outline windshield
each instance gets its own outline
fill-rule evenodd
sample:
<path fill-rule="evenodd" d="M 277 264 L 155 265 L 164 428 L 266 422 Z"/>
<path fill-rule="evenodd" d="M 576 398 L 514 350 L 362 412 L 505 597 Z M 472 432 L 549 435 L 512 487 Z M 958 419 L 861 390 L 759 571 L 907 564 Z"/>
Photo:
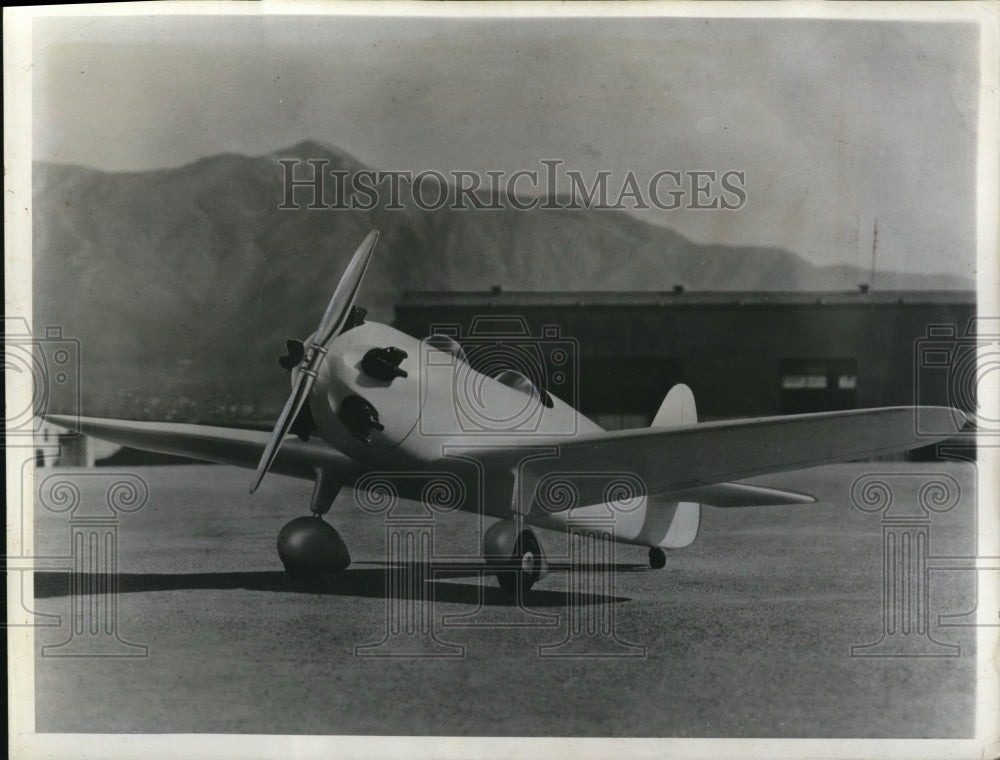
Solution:
<path fill-rule="evenodd" d="M 459 359 L 465 363 L 469 363 L 466 355 L 460 344 L 454 339 L 449 336 L 441 334 L 434 334 L 425 339 L 425 343 L 438 350 L 448 353 L 454 357 Z"/>

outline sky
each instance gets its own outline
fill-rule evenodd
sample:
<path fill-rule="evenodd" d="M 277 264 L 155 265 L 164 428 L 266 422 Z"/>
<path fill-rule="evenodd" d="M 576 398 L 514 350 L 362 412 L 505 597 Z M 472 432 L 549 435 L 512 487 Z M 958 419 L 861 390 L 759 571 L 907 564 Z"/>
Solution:
<path fill-rule="evenodd" d="M 540 161 L 554 159 L 588 179 L 609 170 L 614 182 L 631 170 L 643 183 L 657 171 L 744 171 L 746 201 L 739 210 L 651 210 L 636 213 L 703 243 L 778 246 L 793 250 L 816 264 L 871 265 L 873 230 L 878 219 L 878 268 L 974 276 L 978 55 L 976 26 L 956 23 L 735 19 L 484 19 L 249 16 L 148 16 L 117 18 L 36 19 L 33 40 L 33 159 L 73 163 L 115 172 L 179 166 L 222 151 L 262 156 L 311 138 L 339 147 L 375 169 L 504 172 L 541 168 Z"/>

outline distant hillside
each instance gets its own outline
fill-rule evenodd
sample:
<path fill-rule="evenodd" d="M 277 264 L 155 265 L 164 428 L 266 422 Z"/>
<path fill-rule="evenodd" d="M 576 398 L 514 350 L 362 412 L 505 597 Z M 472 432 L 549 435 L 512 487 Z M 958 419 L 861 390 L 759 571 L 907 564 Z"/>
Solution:
<path fill-rule="evenodd" d="M 360 163 L 327 145 L 304 143 L 265 157 L 220 155 L 174 169 L 137 173 L 106 173 L 77 166 L 39 163 L 34 168 L 34 309 L 36 326 L 56 324 L 83 343 L 84 405 L 88 413 L 187 418 L 271 416 L 280 405 L 287 378 L 274 363 L 286 337 L 311 333 L 350 254 L 371 227 L 383 234 L 360 299 L 377 319 L 391 320 L 392 306 L 403 290 L 485 290 L 497 283 L 510 290 L 667 290 L 679 283 L 692 290 L 853 290 L 867 273 L 849 266 L 817 268 L 792 252 L 771 248 L 696 245 L 672 230 L 640 221 L 621 211 L 423 211 L 404 201 L 405 210 L 387 210 L 383 204 L 367 212 L 339 210 L 279 210 L 283 191 L 280 158 L 329 159 L 328 169 L 362 170 Z M 879 271 L 880 288 L 941 289 L 973 287 L 967 280 Z"/>

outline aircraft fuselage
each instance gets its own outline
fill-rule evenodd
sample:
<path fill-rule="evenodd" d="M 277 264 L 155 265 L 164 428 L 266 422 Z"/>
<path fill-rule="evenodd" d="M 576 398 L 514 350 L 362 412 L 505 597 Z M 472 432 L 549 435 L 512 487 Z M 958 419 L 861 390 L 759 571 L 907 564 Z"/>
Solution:
<path fill-rule="evenodd" d="M 515 473 L 506 470 L 484 471 L 460 456 L 469 449 L 517 447 L 525 457 L 558 455 L 551 444 L 553 437 L 599 432 L 601 427 L 543 388 L 536 392 L 529 386 L 514 387 L 474 370 L 458 353 L 375 322 L 366 322 L 339 335 L 328 346 L 328 353 L 319 368 L 309 399 L 318 434 L 330 445 L 363 464 L 371 471 L 395 474 L 397 491 L 402 497 L 421 498 L 420 479 L 404 475 L 446 470 L 462 479 L 467 499 L 457 508 L 509 519 L 515 510 L 512 500 L 519 497 Z M 655 510 L 647 510 L 647 496 L 641 496 L 626 510 L 608 508 L 604 503 L 582 505 L 570 510 L 520 509 L 529 525 L 565 531 L 568 521 L 613 519 L 616 540 L 645 545 L 662 545 L 668 535 L 677 504 L 660 503 Z M 397 349 L 387 354 L 403 374 L 375 378 L 366 368 L 366 356 L 375 349 Z M 533 451 L 532 443 L 544 437 L 550 443 Z M 371 425 L 373 410 L 378 421 Z"/>

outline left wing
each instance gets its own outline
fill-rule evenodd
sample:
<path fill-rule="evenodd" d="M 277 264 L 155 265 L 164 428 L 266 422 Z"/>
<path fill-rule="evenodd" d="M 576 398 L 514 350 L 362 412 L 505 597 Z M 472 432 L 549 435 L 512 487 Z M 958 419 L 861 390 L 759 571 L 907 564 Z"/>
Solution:
<path fill-rule="evenodd" d="M 252 469 L 256 467 L 270 436 L 270 432 L 178 423 L 148 422 L 53 415 L 46 415 L 45 419 L 55 425 L 108 441 L 148 451 L 185 456 L 206 461 L 238 466 Z M 272 467 L 274 471 L 295 477 L 314 479 L 318 469 L 335 473 L 340 481 L 348 484 L 353 483 L 363 470 L 359 463 L 321 441 L 305 442 L 293 437 L 285 440 Z"/>
<path fill-rule="evenodd" d="M 947 407 L 892 407 L 886 408 L 796 415 L 584 434 L 571 438 L 525 437 L 524 446 L 552 446 L 554 454 L 550 457 L 527 458 L 518 448 L 467 449 L 464 453 L 492 467 L 501 467 L 516 475 L 516 494 L 534 495 L 529 504 L 515 504 L 515 509 L 526 514 L 559 477 L 571 482 L 575 498 L 562 503 L 595 504 L 607 502 L 606 492 L 615 475 L 637 486 L 639 494 L 688 496 L 697 501 L 696 490 L 758 475 L 904 451 L 948 438 L 957 433 L 966 419 L 961 411 Z M 720 506 L 735 506 L 739 490 L 755 487 L 729 484 L 730 494 L 717 487 L 704 490 L 706 496 L 713 495 Z M 923 423 L 941 434 L 925 435 L 915 429 L 918 412 Z M 542 504 L 543 508 L 556 511 L 569 506 Z"/>

